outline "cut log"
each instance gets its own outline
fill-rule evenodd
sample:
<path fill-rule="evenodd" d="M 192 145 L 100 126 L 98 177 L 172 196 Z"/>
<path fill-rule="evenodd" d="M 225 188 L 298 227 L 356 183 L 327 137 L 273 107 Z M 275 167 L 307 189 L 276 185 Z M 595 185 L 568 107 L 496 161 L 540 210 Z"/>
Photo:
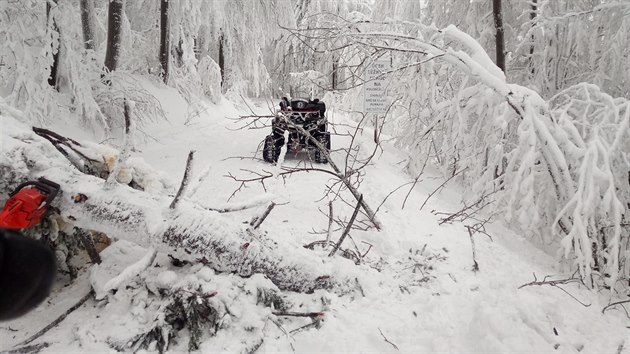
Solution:
<path fill-rule="evenodd" d="M 25 126 L 10 118 L 3 117 L 5 129 L 0 132 L 4 153 L 0 158 L 0 193 L 7 193 L 21 182 L 44 176 L 60 184 L 62 192 L 52 204 L 67 222 L 79 228 L 101 232 L 116 238 L 126 239 L 141 245 L 172 253 L 174 250 L 191 252 L 208 259 L 208 265 L 219 271 L 236 273 L 242 276 L 250 276 L 255 273 L 262 273 L 281 289 L 302 292 L 311 292 L 317 289 L 329 289 L 339 294 L 349 293 L 355 288 L 351 266 L 345 260 L 337 259 L 323 260 L 290 239 L 276 240 L 252 230 L 247 230 L 246 225 L 230 221 L 222 215 L 185 200 L 181 200 L 176 210 L 169 209 L 170 197 L 166 195 L 154 195 L 122 185 L 116 185 L 108 190 L 103 189 L 103 179 L 80 172 L 47 141 L 32 132 Z M 72 197 L 80 193 L 86 197 L 78 199 Z"/>

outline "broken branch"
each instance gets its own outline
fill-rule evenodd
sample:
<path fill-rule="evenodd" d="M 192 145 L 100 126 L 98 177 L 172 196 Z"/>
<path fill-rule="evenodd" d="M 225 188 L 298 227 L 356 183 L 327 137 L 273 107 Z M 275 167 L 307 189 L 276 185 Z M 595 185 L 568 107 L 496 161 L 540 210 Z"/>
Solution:
<path fill-rule="evenodd" d="M 188 184 L 189 180 L 190 172 L 194 155 L 194 150 L 191 150 L 188 155 L 187 161 L 183 177 L 178 191 L 172 202 L 169 207 L 171 209 L 175 209 Z"/>
<path fill-rule="evenodd" d="M 329 254 L 329 257 L 333 256 L 337 251 L 338 250 L 348 234 L 355 220 L 362 203 L 363 199 L 363 195 L 361 194 L 358 199 L 358 201 L 350 220 L 347 225 L 346 228 L 340 238 L 338 242 L 333 249 Z"/>

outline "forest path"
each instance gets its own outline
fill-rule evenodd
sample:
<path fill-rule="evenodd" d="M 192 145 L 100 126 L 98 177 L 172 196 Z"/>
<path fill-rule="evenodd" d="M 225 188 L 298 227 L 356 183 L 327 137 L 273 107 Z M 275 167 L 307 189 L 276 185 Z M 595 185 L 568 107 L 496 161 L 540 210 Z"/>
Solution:
<path fill-rule="evenodd" d="M 473 222 L 438 225 L 438 218 L 431 210 L 453 212 L 461 208 L 461 196 L 467 192 L 452 184 L 433 196 L 421 211 L 420 204 L 445 180 L 428 166 L 401 209 L 410 185 L 389 196 L 377 215 L 385 227 L 383 231 L 352 232 L 358 248 L 364 252 L 368 247 L 363 241 L 374 245 L 367 258 L 370 267 L 384 261 L 383 273 L 397 282 L 419 284 L 402 290 L 376 284 L 366 284 L 366 297 L 352 301 L 342 298 L 332 305 L 331 314 L 318 332 L 296 334 L 291 340 L 265 341 L 266 350 L 290 351 L 289 341 L 296 351 L 333 351 L 376 352 L 397 351 L 383 336 L 397 345 L 401 352 L 587 352 L 630 353 L 630 332 L 628 318 L 613 310 L 602 316 L 601 310 L 608 300 L 585 288 L 572 284 L 563 287 L 569 294 L 550 286 L 517 288 L 533 280 L 533 273 L 540 279 L 547 275 L 561 275 L 556 261 L 520 236 L 496 223 L 487 227 L 492 239 L 482 234 L 475 234 L 476 256 L 480 271 L 473 272 L 471 240 L 465 226 Z M 199 164 L 212 166 L 212 170 L 195 197 L 226 201 L 240 185 L 225 176 L 228 172 L 241 177 L 252 176 L 243 170 L 274 172 L 276 168 L 260 160 L 235 158 L 253 156 L 270 128 L 249 130 L 232 130 L 241 125 L 230 119 L 238 116 L 237 112 L 223 110 L 223 115 L 201 116 L 188 127 L 174 133 L 167 149 L 157 144 L 147 146 L 145 151 L 148 161 L 155 166 L 165 166 L 170 174 L 181 175 L 187 149 L 196 149 Z M 315 172 L 295 174 L 285 179 L 265 181 L 268 194 L 276 195 L 277 206 L 262 226 L 265 231 L 306 243 L 323 239 L 325 235 L 312 235 L 313 230 L 322 231 L 327 228 L 327 198 L 322 198 L 330 175 Z M 360 190 L 374 210 L 396 188 L 413 180 L 411 173 L 402 172 L 409 158 L 390 143 L 384 143 L 372 166 L 368 167 Z M 260 184 L 251 183 L 236 194 L 231 201 L 246 201 L 265 192 Z M 306 153 L 295 156 L 289 153 L 282 165 L 288 167 L 311 166 Z M 356 142 L 366 154 L 374 147 L 372 130 L 365 130 Z M 329 117 L 333 123 L 355 124 L 329 104 Z M 336 203 L 334 213 L 348 219 L 353 211 L 351 207 Z M 350 144 L 350 138 L 332 135 L 333 149 Z M 334 162 L 343 167 L 345 154 L 339 151 L 333 153 Z M 260 102 L 255 109 L 261 114 L 269 114 L 266 102 Z M 409 271 L 416 260 L 427 267 L 416 267 L 419 275 Z M 340 126 L 338 132 L 354 130 Z M 356 202 L 344 194 L 349 205 Z M 248 220 L 239 214 L 240 222 Z M 591 306 L 584 307 L 576 299 Z M 340 231 L 332 237 L 338 239 Z"/>
<path fill-rule="evenodd" d="M 451 184 L 431 198 L 421 211 L 419 206 L 443 181 L 438 172 L 428 167 L 402 207 L 410 185 L 391 195 L 377 213 L 384 231 L 351 232 L 357 247 L 364 252 L 373 245 L 362 266 L 366 274 L 361 280 L 365 297 L 340 297 L 318 293 L 329 301 L 323 326 L 286 336 L 276 326 L 269 326 L 260 352 L 462 352 L 494 353 L 515 352 L 567 352 L 630 353 L 630 331 L 628 318 L 614 310 L 601 314 L 606 299 L 574 283 L 563 287 L 569 294 L 550 286 L 517 288 L 533 279 L 532 272 L 540 278 L 560 273 L 554 259 L 533 246 L 521 236 L 498 224 L 489 225 L 487 229 L 492 238 L 479 234 L 474 235 L 479 271 L 473 272 L 471 240 L 463 223 L 440 225 L 432 210 L 448 212 L 458 211 L 463 190 Z M 210 171 L 190 199 L 203 201 L 208 206 L 223 206 L 240 185 L 226 174 L 244 177 L 251 176 L 247 171 L 274 171 L 278 168 L 252 157 L 270 129 L 237 130 L 239 123 L 233 119 L 244 113 L 226 101 L 207 110 L 185 124 L 187 105 L 173 90 L 150 88 L 162 103 L 170 122 L 142 128 L 149 138 L 138 144 L 138 153 L 157 169 L 162 170 L 177 184 L 182 176 L 188 150 L 196 150 L 195 167 L 196 174 L 209 165 Z M 325 237 L 311 232 L 326 230 L 328 220 L 322 212 L 328 212 L 328 200 L 322 197 L 330 176 L 323 173 L 297 173 L 285 179 L 270 179 L 265 183 L 266 191 L 256 182 L 242 189 L 231 199 L 231 203 L 247 202 L 265 195 L 279 203 L 260 229 L 278 238 L 308 243 Z M 359 188 L 374 210 L 397 187 L 413 180 L 412 173 L 403 172 L 409 157 L 386 141 Z M 78 280 L 81 284 L 58 289 L 48 303 L 22 319 L 0 324 L 0 349 L 7 349 L 35 332 L 83 294 L 87 279 L 84 273 Z M 93 336 L 87 328 L 97 328 L 99 310 L 94 303 L 88 303 L 70 316 L 57 328 L 41 339 L 51 341 L 64 337 L 64 346 L 54 346 L 44 351 L 106 351 L 106 343 L 89 343 Z M 309 165 L 307 153 L 287 157 L 282 165 L 289 167 Z M 364 152 L 373 149 L 372 132 L 366 130 L 357 140 Z M 224 215 L 236 222 L 247 222 L 257 209 Z M 334 214 L 346 219 L 350 217 L 352 207 L 336 202 Z M 329 116 L 334 123 L 354 124 L 331 106 Z M 209 338 L 202 346 L 202 351 L 221 351 L 227 348 Z M 333 136 L 333 148 L 349 144 L 349 137 Z M 337 150 L 332 157 L 342 166 L 345 155 Z M 255 111 L 267 113 L 265 102 L 259 102 Z M 337 239 L 342 231 L 337 231 L 332 238 Z M 352 248 L 350 239 L 343 245 Z M 591 305 L 584 307 L 576 299 Z M 356 202 L 347 197 L 349 205 Z"/>

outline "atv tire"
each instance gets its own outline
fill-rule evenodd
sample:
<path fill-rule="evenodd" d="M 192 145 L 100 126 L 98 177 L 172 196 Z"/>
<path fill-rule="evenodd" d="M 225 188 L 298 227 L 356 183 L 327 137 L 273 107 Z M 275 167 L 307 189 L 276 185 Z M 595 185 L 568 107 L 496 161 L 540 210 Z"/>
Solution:
<path fill-rule="evenodd" d="M 320 133 L 316 138 L 320 144 L 321 143 L 326 149 L 326 153 L 330 153 L 331 141 L 329 132 L 323 132 L 325 133 Z M 324 164 L 329 163 L 327 159 L 326 154 L 322 153 L 319 148 L 315 148 L 314 158 L 315 162 Z"/>
<path fill-rule="evenodd" d="M 266 136 L 264 143 L 263 150 L 263 157 L 264 161 L 271 163 L 276 163 L 280 155 L 281 149 L 284 144 L 284 137 L 279 137 L 275 138 L 273 134 Z"/>

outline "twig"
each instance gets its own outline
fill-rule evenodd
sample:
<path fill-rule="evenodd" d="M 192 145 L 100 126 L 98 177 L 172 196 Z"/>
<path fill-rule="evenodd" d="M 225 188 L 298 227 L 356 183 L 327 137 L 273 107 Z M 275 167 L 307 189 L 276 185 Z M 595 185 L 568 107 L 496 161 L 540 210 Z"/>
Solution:
<path fill-rule="evenodd" d="M 395 349 L 399 351 L 399 349 L 396 344 L 395 344 L 387 339 L 383 333 L 380 328 L 378 328 L 379 332 L 386 342 L 393 346 Z"/>
<path fill-rule="evenodd" d="M 251 225 L 253 229 L 257 229 L 264 221 L 268 216 L 276 204 L 272 201 L 271 201 L 261 216 L 253 218 L 250 222 L 250 227 Z"/>
<path fill-rule="evenodd" d="M 472 267 L 473 272 L 475 272 L 479 271 L 479 267 L 478 263 L 476 259 L 476 251 L 475 246 L 474 235 L 471 227 L 467 225 L 466 227 L 468 231 L 470 237 L 472 249 L 473 265 L 473 269 Z"/>
<path fill-rule="evenodd" d="M 359 197 L 358 201 L 350 220 L 347 225 L 346 228 L 340 238 L 338 242 L 333 249 L 329 254 L 329 257 L 333 256 L 337 251 L 341 245 L 348 234 L 355 220 L 361 206 L 361 204 L 363 200 L 363 196 L 362 193 Z"/>
<path fill-rule="evenodd" d="M 427 152 L 427 156 L 420 171 L 414 180 L 412 185 L 408 192 L 407 193 L 402 204 L 401 209 L 404 209 L 405 206 L 408 198 L 418 182 L 420 177 L 422 176 L 426 167 L 429 157 L 430 156 L 431 146 L 430 146 L 428 151 Z"/>
<path fill-rule="evenodd" d="M 83 305 L 88 300 L 94 295 L 94 291 L 91 289 L 89 292 L 70 308 L 48 325 L 30 337 L 23 341 L 16 346 L 23 346 L 28 344 L 40 337 L 56 326 L 61 322 L 71 313 Z"/>
<path fill-rule="evenodd" d="M 389 198 L 396 192 L 406 186 L 413 183 L 414 185 L 416 184 L 412 181 L 413 182 L 407 182 L 397 187 L 387 194 L 387 195 L 383 200 L 378 206 L 375 212 L 375 215 L 378 214 L 378 213 L 380 209 Z"/>
<path fill-rule="evenodd" d="M 182 195 L 188 184 L 189 180 L 190 172 L 195 151 L 191 150 L 188 155 L 187 161 L 184 174 L 178 191 L 172 202 L 169 207 L 171 209 L 175 209 Z"/>
<path fill-rule="evenodd" d="M 498 192 L 500 190 L 495 190 L 495 191 L 484 194 L 475 202 L 470 205 L 464 204 L 463 208 L 456 212 L 451 214 L 447 213 L 442 213 L 436 212 L 435 215 L 448 215 L 440 220 L 439 225 L 441 225 L 445 223 L 449 223 L 459 217 L 461 218 L 460 222 L 470 218 L 479 221 L 478 219 L 473 218 L 473 215 L 477 214 L 487 206 L 493 203 L 495 200 L 491 200 L 485 201 L 488 197 Z M 492 217 L 491 215 L 490 219 L 484 220 L 479 223 L 483 224 L 487 223 Z"/>
<path fill-rule="evenodd" d="M 534 281 L 524 284 L 518 287 L 518 289 L 525 288 L 523 287 L 530 286 L 539 286 L 546 285 L 557 286 L 555 285 L 574 283 L 574 282 L 581 283 L 581 280 L 578 278 L 574 278 L 573 276 L 570 278 L 554 280 L 548 280 L 546 279 L 550 277 L 549 276 L 545 276 L 543 280 L 539 282 L 534 272 L 533 277 L 534 275 Z"/>
<path fill-rule="evenodd" d="M 615 306 L 618 305 L 626 303 L 630 303 L 630 299 L 625 300 L 619 301 L 612 303 L 611 303 L 603 308 L 602 310 L 602 314 L 607 310 L 610 308 Z"/>
<path fill-rule="evenodd" d="M 307 317 L 314 318 L 324 316 L 324 312 L 292 312 L 289 311 L 285 312 L 272 312 L 272 314 L 276 316 L 291 317 Z"/>
<path fill-rule="evenodd" d="M 534 281 L 521 285 L 518 289 L 528 286 L 536 286 L 549 285 L 558 288 L 564 292 L 583 306 L 585 307 L 589 307 L 593 304 L 587 304 L 581 301 L 571 294 L 568 291 L 558 285 L 572 283 L 576 282 L 582 283 L 581 279 L 577 278 L 574 278 L 575 272 L 572 277 L 567 279 L 553 280 L 546 280 L 550 276 L 545 276 L 543 280 L 539 282 L 534 272 Z"/>
<path fill-rule="evenodd" d="M 317 240 L 319 241 L 314 241 L 308 244 L 303 246 L 304 248 L 313 250 L 315 245 L 322 245 L 325 249 L 326 247 L 327 246 L 333 245 L 335 244 L 329 241 L 328 242 L 325 240 Z"/>
<path fill-rule="evenodd" d="M 373 246 L 372 244 L 364 241 L 360 241 L 363 243 L 367 244 L 369 246 L 367 250 L 367 251 L 364 252 L 361 256 L 361 258 L 364 258 L 369 252 L 372 248 Z"/>
<path fill-rule="evenodd" d="M 431 197 L 446 185 L 446 183 L 447 183 L 458 175 L 467 169 L 467 167 L 463 169 L 454 174 L 446 180 L 439 186 L 433 191 L 430 193 L 423 203 L 420 208 L 421 211 L 423 208 Z"/>
<path fill-rule="evenodd" d="M 329 201 L 329 221 L 328 225 L 326 241 L 325 245 L 327 246 L 329 245 L 331 241 L 333 220 L 333 206 L 332 201 L 333 200 Z"/>
<path fill-rule="evenodd" d="M 287 338 L 289 338 L 289 334 L 288 332 L 282 325 L 279 321 L 271 316 L 268 316 L 269 320 L 277 326 L 284 334 Z M 276 339 L 280 338 L 281 337 L 276 337 Z"/>
<path fill-rule="evenodd" d="M 291 334 L 293 334 L 310 328 L 312 327 L 316 327 L 320 324 L 319 323 L 318 321 L 314 321 L 310 323 L 292 330 L 288 333 Z"/>
<path fill-rule="evenodd" d="M 13 349 L 0 352 L 0 354 L 32 354 L 37 353 L 44 349 L 49 347 L 50 343 L 46 342 L 42 342 L 42 343 L 35 344 Z"/>

